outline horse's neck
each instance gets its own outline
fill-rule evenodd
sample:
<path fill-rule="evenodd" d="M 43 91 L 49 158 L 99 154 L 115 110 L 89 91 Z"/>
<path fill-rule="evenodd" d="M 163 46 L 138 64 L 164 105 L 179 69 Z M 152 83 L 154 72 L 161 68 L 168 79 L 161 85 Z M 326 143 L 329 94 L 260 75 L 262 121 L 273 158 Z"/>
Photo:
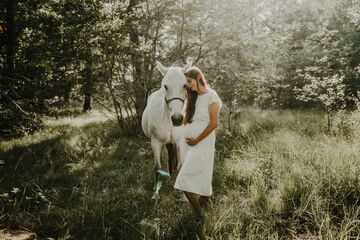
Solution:
<path fill-rule="evenodd" d="M 161 91 L 158 92 L 158 94 L 160 95 L 156 96 L 155 109 L 154 109 L 157 113 L 157 115 L 156 115 L 159 119 L 159 120 L 163 122 L 164 120 L 167 121 L 171 122 L 170 111 L 169 113 L 168 107 L 165 101 L 165 94 Z"/>

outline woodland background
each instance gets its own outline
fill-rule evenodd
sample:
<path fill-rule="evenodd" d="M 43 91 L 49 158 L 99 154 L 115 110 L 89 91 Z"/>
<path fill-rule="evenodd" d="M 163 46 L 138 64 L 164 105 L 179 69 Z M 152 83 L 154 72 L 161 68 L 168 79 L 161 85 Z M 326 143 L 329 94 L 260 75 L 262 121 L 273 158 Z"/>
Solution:
<path fill-rule="evenodd" d="M 331 0 L 308 1 L 304 0 L 290 1 L 281 0 L 267 1 L 142 1 L 138 0 L 124 1 L 2 1 L 0 6 L 1 28 L 0 68 L 1 72 L 1 134 L 22 133 L 35 130 L 39 122 L 37 114 L 48 110 L 49 106 L 65 107 L 76 101 L 82 103 L 84 111 L 89 111 L 95 103 L 102 105 L 116 115 L 120 129 L 131 132 L 127 118 L 140 119 L 148 94 L 159 87 L 161 77 L 155 67 L 155 59 L 171 66 L 175 62 L 181 65 L 190 57 L 194 63 L 203 69 L 212 86 L 219 91 L 232 115 L 239 106 L 248 105 L 264 108 L 301 108 L 318 107 L 329 111 L 354 107 L 360 90 L 359 73 L 360 52 L 359 21 L 359 2 L 349 0 L 340 2 Z"/>

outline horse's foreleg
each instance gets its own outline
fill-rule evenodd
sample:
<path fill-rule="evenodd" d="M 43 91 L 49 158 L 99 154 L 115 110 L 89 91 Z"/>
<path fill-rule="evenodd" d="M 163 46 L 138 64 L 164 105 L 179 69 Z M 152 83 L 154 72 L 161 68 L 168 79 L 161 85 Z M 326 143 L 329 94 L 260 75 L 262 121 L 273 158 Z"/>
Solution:
<path fill-rule="evenodd" d="M 174 163 L 176 163 L 176 159 L 174 162 L 175 153 L 174 155 L 174 144 L 166 144 L 166 146 L 168 154 L 168 168 L 170 175 L 172 175 L 175 165 Z"/>
<path fill-rule="evenodd" d="M 186 149 L 186 143 L 184 138 L 180 138 L 177 142 L 176 145 L 177 163 L 177 171 L 180 171 L 180 169 L 182 165 L 184 162 L 185 154 L 187 150 Z"/>
<path fill-rule="evenodd" d="M 161 154 L 162 144 L 157 140 L 152 138 L 151 140 L 151 144 L 154 156 L 154 161 L 155 165 L 154 172 L 154 191 L 156 191 L 156 186 L 158 179 L 159 174 L 158 176 L 157 170 L 160 170 L 161 168 L 161 160 L 160 162 Z"/>
<path fill-rule="evenodd" d="M 173 148 L 175 153 L 174 156 L 174 160 L 172 169 L 174 170 L 172 171 L 176 171 L 178 170 L 179 158 L 178 149 L 177 144 L 174 144 L 174 148 Z"/>

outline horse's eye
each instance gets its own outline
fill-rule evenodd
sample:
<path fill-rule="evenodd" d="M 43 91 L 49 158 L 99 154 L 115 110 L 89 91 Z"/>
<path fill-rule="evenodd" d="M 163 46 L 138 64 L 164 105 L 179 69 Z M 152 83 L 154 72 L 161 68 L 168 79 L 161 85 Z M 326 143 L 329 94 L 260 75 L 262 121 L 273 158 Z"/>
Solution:
<path fill-rule="evenodd" d="M 164 87 L 167 91 L 168 89 L 167 85 L 164 85 Z"/>
<path fill-rule="evenodd" d="M 185 83 L 183 87 L 184 88 L 186 88 L 187 87 Z"/>

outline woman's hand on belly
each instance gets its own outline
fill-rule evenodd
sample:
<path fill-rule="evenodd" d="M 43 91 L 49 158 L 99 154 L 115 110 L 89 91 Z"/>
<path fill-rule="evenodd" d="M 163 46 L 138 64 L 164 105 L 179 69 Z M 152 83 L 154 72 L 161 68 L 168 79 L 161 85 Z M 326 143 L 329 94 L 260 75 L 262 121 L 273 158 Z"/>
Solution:
<path fill-rule="evenodd" d="M 186 143 L 191 146 L 195 146 L 198 142 L 197 138 L 186 138 Z"/>
<path fill-rule="evenodd" d="M 207 126 L 207 124 L 203 122 L 193 122 L 193 123 L 185 125 L 184 133 L 184 137 L 187 138 L 195 138 L 200 135 Z"/>

